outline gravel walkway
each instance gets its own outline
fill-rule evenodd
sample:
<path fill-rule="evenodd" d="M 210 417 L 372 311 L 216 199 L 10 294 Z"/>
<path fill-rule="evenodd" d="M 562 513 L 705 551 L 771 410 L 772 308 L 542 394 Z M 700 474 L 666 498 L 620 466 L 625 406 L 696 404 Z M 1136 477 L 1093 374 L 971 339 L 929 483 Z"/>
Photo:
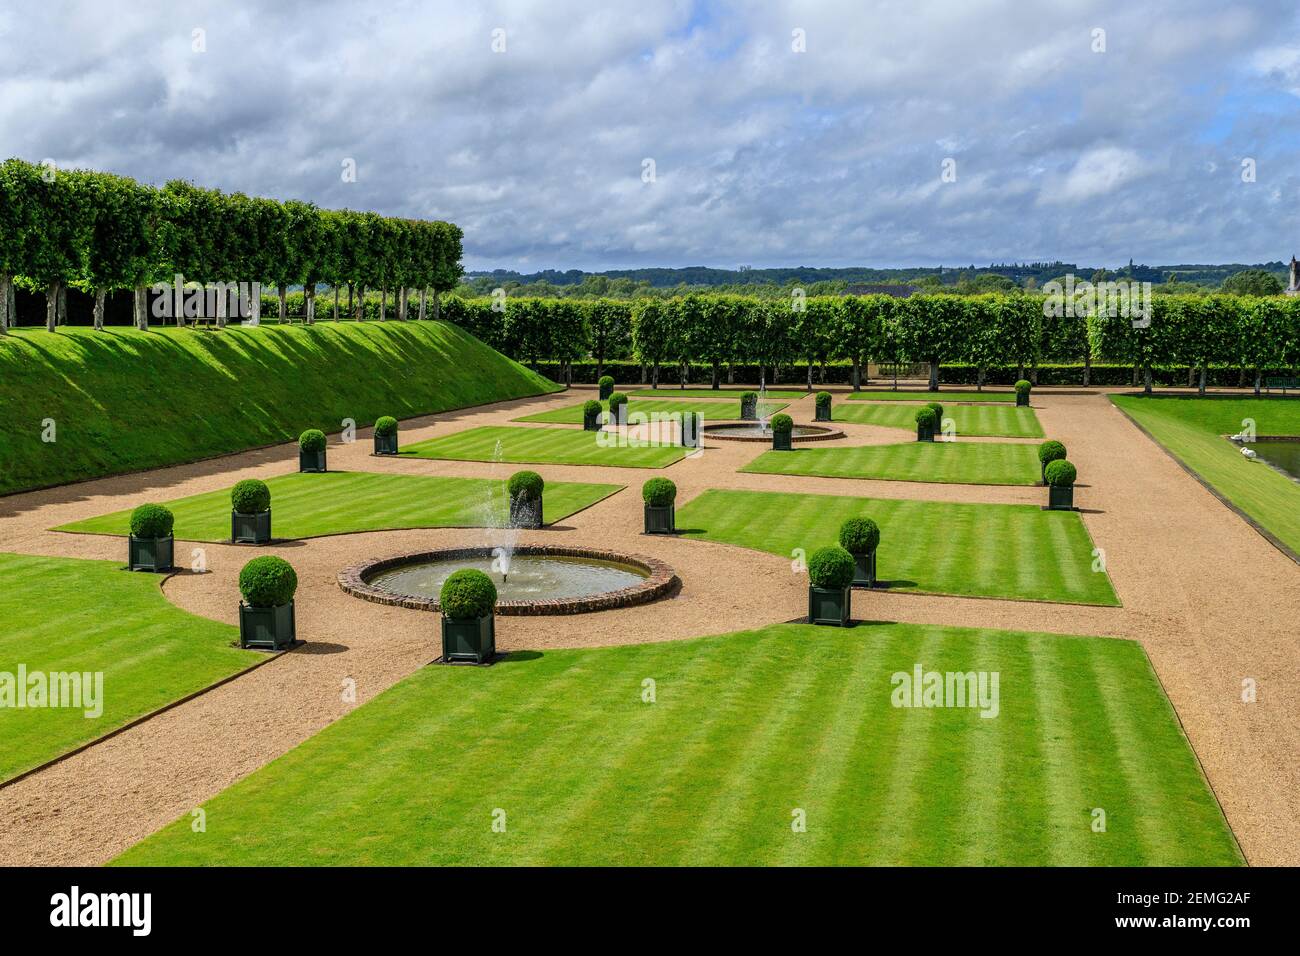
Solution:
<path fill-rule="evenodd" d="M 1082 474 L 1076 497 L 1125 607 L 1102 608 L 888 593 L 857 596 L 855 613 L 873 619 L 1134 637 L 1144 643 L 1251 863 L 1300 864 L 1300 731 L 1296 726 L 1300 648 L 1300 570 L 1188 476 L 1101 396 L 1036 394 L 1034 402 L 1047 434 L 1065 441 Z M 307 738 L 439 655 L 437 615 L 385 607 L 348 597 L 335 585 L 338 570 L 368 557 L 484 541 L 482 531 L 446 529 L 340 535 L 259 548 L 205 544 L 210 574 L 173 576 L 163 590 L 176 605 L 210 618 L 237 623 L 237 569 L 255 553 L 277 553 L 293 562 L 300 578 L 298 621 L 307 644 L 264 667 L 0 791 L 0 864 L 99 864 Z M 653 606 L 566 617 L 501 619 L 497 632 L 500 649 L 579 647 L 680 639 L 801 618 L 807 584 L 783 558 L 714 543 L 642 535 L 639 487 L 650 469 L 532 466 L 547 479 L 622 483 L 629 488 L 548 529 L 521 534 L 520 543 L 568 543 L 646 553 L 671 563 L 685 583 L 678 595 Z M 49 532 L 51 526 L 132 506 L 231 486 L 238 478 L 272 476 L 296 469 L 296 447 L 282 446 L 211 461 L 0 499 L 0 551 L 121 560 L 123 539 Z M 1040 503 L 1044 490 L 737 474 L 765 446 L 721 442 L 663 471 L 679 485 L 679 505 L 710 487 L 1000 503 Z M 572 404 L 587 391 L 572 392 L 403 422 L 402 441 L 411 442 Z M 332 468 L 466 476 L 508 475 L 518 465 L 372 458 L 366 431 L 354 446 L 330 446 Z M 899 431 L 844 422 L 845 444 L 880 444 L 907 440 Z M 797 422 L 813 420 L 809 396 L 787 408 Z M 1259 685 L 1256 703 L 1241 703 L 1241 681 L 1250 676 Z M 355 681 L 356 703 L 344 703 L 342 689 Z M 178 563 L 191 547 L 177 543 Z"/>

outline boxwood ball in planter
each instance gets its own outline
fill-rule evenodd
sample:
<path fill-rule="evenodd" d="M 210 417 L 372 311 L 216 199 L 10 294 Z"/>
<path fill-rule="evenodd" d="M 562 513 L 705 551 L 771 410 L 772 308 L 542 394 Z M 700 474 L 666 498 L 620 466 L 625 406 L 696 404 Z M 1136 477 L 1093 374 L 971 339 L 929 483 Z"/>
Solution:
<path fill-rule="evenodd" d="M 262 544 L 271 541 L 271 529 L 270 490 L 263 481 L 256 479 L 245 479 L 237 483 L 232 489 L 231 542 L 236 543 Z"/>
<path fill-rule="evenodd" d="M 607 401 L 613 392 L 615 384 L 615 380 L 610 375 L 605 375 L 600 377 L 598 381 L 599 397 L 601 401 Z"/>
<path fill-rule="evenodd" d="M 1021 407 L 1030 405 L 1030 395 L 1032 384 L 1027 380 L 1021 379 L 1016 382 L 1014 386 L 1016 394 L 1016 406 Z"/>
<path fill-rule="evenodd" d="M 939 402 L 927 402 L 926 406 L 933 410 L 935 415 L 934 423 L 934 429 L 936 434 L 942 432 L 944 408 Z"/>
<path fill-rule="evenodd" d="M 601 426 L 600 420 L 603 410 L 600 402 L 596 400 L 587 400 L 583 406 L 583 429 L 589 431 L 599 431 Z"/>
<path fill-rule="evenodd" d="M 917 426 L 917 441 L 933 442 L 935 431 L 935 414 L 932 408 L 925 406 L 918 410 L 915 415 L 915 419 Z"/>
<path fill-rule="evenodd" d="M 130 517 L 128 547 L 128 566 L 131 571 L 167 572 L 173 570 L 174 555 L 173 514 L 164 506 L 156 504 L 145 504 L 135 508 Z"/>
<path fill-rule="evenodd" d="M 790 416 L 783 413 L 778 413 L 772 417 L 769 424 L 773 435 L 773 450 L 792 450 L 792 439 L 793 421 Z"/>
<path fill-rule="evenodd" d="M 815 400 L 815 421 L 831 421 L 832 417 L 832 394 L 826 391 L 821 391 L 817 393 Z"/>
<path fill-rule="evenodd" d="M 626 394 L 619 392 L 613 392 L 610 396 L 608 402 L 611 422 L 618 425 L 626 425 L 628 413 L 628 398 Z"/>
<path fill-rule="evenodd" d="M 1051 462 L 1067 458 L 1067 452 L 1065 447 L 1060 441 L 1049 440 L 1042 443 L 1038 450 L 1038 457 L 1040 461 L 1042 484 L 1047 486 L 1046 468 Z"/>
<path fill-rule="evenodd" d="M 507 486 L 509 501 L 509 516 L 511 526 L 521 528 L 540 528 L 542 524 L 544 479 L 536 472 L 524 470 L 516 473 L 509 478 Z"/>
<path fill-rule="evenodd" d="M 872 519 L 865 517 L 854 517 L 846 520 L 841 526 L 839 533 L 839 541 L 842 547 L 853 556 L 855 568 L 852 584 L 856 586 L 874 587 L 876 582 L 876 553 L 880 538 L 879 526 Z"/>
<path fill-rule="evenodd" d="M 443 661 L 447 663 L 460 662 L 482 663 L 491 659 L 495 653 L 494 611 L 497 595 L 495 586 L 489 577 L 480 570 L 466 568 L 454 572 L 446 578 L 441 588 L 439 600 L 442 616 Z"/>
<path fill-rule="evenodd" d="M 677 489 L 674 482 L 664 477 L 655 477 L 648 480 L 643 484 L 642 493 L 644 503 L 644 528 L 646 534 L 675 534 L 675 498 Z"/>
<path fill-rule="evenodd" d="M 1074 465 L 1066 459 L 1059 459 L 1047 464 L 1045 474 L 1049 487 L 1048 510 L 1074 510 L 1073 499 L 1073 489 L 1077 476 L 1077 471 Z"/>
<path fill-rule="evenodd" d="M 809 621 L 814 624 L 847 626 L 851 618 L 851 585 L 855 571 L 853 556 L 841 546 L 835 545 L 821 548 L 814 552 L 808 560 L 809 588 Z"/>
<path fill-rule="evenodd" d="M 373 433 L 375 455 L 398 455 L 398 420 L 391 416 L 382 416 L 376 420 Z"/>
<path fill-rule="evenodd" d="M 289 563 L 275 556 L 263 556 L 250 560 L 242 569 L 239 576 L 239 586 L 243 599 L 240 605 L 240 647 L 280 650 L 292 645 L 296 639 L 296 631 L 293 600 L 297 585 L 296 573 Z"/>
<path fill-rule="evenodd" d="M 751 391 L 747 391 L 741 394 L 741 419 L 747 421 L 757 421 L 757 406 L 758 398 L 757 393 Z"/>
<path fill-rule="evenodd" d="M 301 434 L 299 440 L 299 471 L 306 473 L 326 472 L 326 437 L 323 432 L 317 429 L 308 429 Z"/>

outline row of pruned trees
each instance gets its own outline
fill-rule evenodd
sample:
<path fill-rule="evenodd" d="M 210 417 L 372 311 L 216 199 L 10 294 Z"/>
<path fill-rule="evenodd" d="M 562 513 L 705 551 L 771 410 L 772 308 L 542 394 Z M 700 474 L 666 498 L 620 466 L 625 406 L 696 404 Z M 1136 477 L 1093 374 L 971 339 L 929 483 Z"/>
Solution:
<path fill-rule="evenodd" d="M 305 321 L 314 321 L 316 288 L 323 283 L 335 288 L 335 318 L 339 307 L 338 289 L 345 287 L 358 319 L 366 288 L 382 290 L 381 315 L 386 317 L 389 292 L 394 293 L 398 318 L 406 318 L 410 291 L 419 290 L 419 317 L 425 317 L 427 292 L 433 291 L 435 312 L 438 294 L 455 288 L 461 274 L 462 232 L 450 223 L 385 217 L 369 212 L 320 209 L 310 203 L 229 194 L 176 180 L 157 188 L 112 174 L 78 170 L 60 170 L 13 159 L 0 163 L 0 331 L 15 322 L 14 280 L 46 292 L 46 326 L 52 330 L 65 316 L 66 289 L 71 285 L 95 296 L 94 325 L 102 328 L 105 296 L 115 290 L 133 289 L 135 322 L 142 329 L 149 323 L 147 289 L 153 284 L 198 283 L 215 287 L 216 323 L 224 325 L 239 284 L 276 286 L 283 319 L 287 288 L 302 285 L 307 298 Z M 253 318 L 260 318 L 260 296 L 249 296 Z"/>

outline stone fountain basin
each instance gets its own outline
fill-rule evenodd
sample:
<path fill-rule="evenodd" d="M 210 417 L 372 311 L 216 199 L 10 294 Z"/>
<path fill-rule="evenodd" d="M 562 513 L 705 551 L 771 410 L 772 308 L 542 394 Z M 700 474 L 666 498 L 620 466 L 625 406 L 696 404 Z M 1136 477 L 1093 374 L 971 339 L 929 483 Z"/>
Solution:
<path fill-rule="evenodd" d="M 587 566 L 598 568 L 613 566 L 629 573 L 611 576 L 627 582 L 626 586 L 578 595 L 498 600 L 495 613 L 499 615 L 542 615 L 588 613 L 648 603 L 673 592 L 681 583 L 672 568 L 663 562 L 647 556 L 584 548 L 552 546 L 521 546 L 513 549 L 513 560 L 531 557 L 548 557 L 573 560 L 577 567 Z M 337 581 L 344 592 L 368 601 L 418 610 L 440 611 L 436 596 L 401 592 L 385 582 L 393 580 L 393 572 L 435 565 L 482 566 L 493 559 L 493 549 L 488 546 L 415 552 L 367 561 L 341 571 Z"/>
<path fill-rule="evenodd" d="M 772 442 L 772 434 L 770 427 L 766 429 L 756 422 L 705 425 L 702 430 L 706 437 L 727 441 Z M 797 424 L 792 428 L 792 442 L 807 442 L 831 440 L 845 437 L 844 432 L 834 428 L 817 425 Z"/>

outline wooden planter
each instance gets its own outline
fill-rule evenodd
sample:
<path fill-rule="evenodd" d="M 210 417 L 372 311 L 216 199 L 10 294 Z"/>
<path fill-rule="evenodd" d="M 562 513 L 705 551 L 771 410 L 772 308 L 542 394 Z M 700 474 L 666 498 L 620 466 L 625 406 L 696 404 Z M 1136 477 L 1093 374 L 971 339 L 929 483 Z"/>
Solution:
<path fill-rule="evenodd" d="M 480 664 L 491 660 L 495 653 L 494 615 L 489 614 L 479 618 L 455 619 L 445 616 L 441 618 L 443 658 L 444 663 L 454 663 L 458 662 Z"/>
<path fill-rule="evenodd" d="M 584 430 L 589 431 L 599 431 L 601 427 L 600 421 L 602 412 L 598 410 L 591 413 L 584 412 L 583 425 Z"/>
<path fill-rule="evenodd" d="M 163 538 L 139 538 L 129 534 L 128 547 L 128 562 L 130 571 L 163 572 L 170 572 L 174 565 L 174 536 L 170 535 Z"/>
<path fill-rule="evenodd" d="M 876 583 L 876 553 L 873 551 L 866 554 L 854 554 L 855 570 L 852 586 L 872 588 Z"/>
<path fill-rule="evenodd" d="M 541 496 L 535 499 L 521 497 L 510 499 L 509 516 L 510 524 L 514 527 L 528 529 L 534 529 L 542 527 L 543 505 L 543 500 Z"/>
<path fill-rule="evenodd" d="M 773 432 L 773 442 L 772 449 L 778 451 L 788 451 L 792 450 L 792 432 Z"/>
<path fill-rule="evenodd" d="M 824 422 L 828 422 L 832 420 L 832 408 L 830 404 L 823 405 L 815 405 L 815 421 Z"/>
<path fill-rule="evenodd" d="M 850 623 L 851 613 L 851 589 L 847 587 L 841 589 L 809 586 L 809 607 L 808 616 L 810 623 L 819 625 L 846 626 Z"/>
<path fill-rule="evenodd" d="M 617 425 L 627 425 L 628 417 L 628 403 L 624 402 L 610 408 L 610 421 Z"/>
<path fill-rule="evenodd" d="M 383 435 L 375 434 L 373 437 L 375 455 L 397 455 L 399 446 L 398 439 L 398 434 L 395 430 L 391 435 Z M 324 470 L 322 461 L 322 471 Z"/>
<path fill-rule="evenodd" d="M 299 456 L 299 473 L 322 473 L 326 471 L 326 451 L 311 452 L 300 449 Z"/>
<path fill-rule="evenodd" d="M 1030 397 L 1028 393 L 1024 393 L 1024 394 L 1017 392 L 1016 397 L 1016 401 L 1015 403 L 1017 407 L 1026 407 L 1030 405 Z"/>
<path fill-rule="evenodd" d="M 242 513 L 232 510 L 231 517 L 231 543 L 265 544 L 271 541 L 271 511 L 269 507 L 265 512 L 250 514 Z"/>
<path fill-rule="evenodd" d="M 931 426 L 925 426 L 918 423 L 917 428 L 917 442 L 934 442 L 934 428 Z"/>
<path fill-rule="evenodd" d="M 239 619 L 241 647 L 281 650 L 291 646 L 296 640 L 294 601 L 285 605 L 263 608 L 250 606 L 241 601 Z"/>
<path fill-rule="evenodd" d="M 644 528 L 646 534 L 675 534 L 675 506 L 671 504 L 666 506 L 655 506 L 647 504 L 644 507 Z"/>
<path fill-rule="evenodd" d="M 1048 510 L 1074 510 L 1073 498 L 1074 486 L 1049 486 L 1049 495 Z"/>
<path fill-rule="evenodd" d="M 757 421 L 757 397 L 750 399 L 742 399 L 741 406 L 741 419 L 747 421 Z"/>

